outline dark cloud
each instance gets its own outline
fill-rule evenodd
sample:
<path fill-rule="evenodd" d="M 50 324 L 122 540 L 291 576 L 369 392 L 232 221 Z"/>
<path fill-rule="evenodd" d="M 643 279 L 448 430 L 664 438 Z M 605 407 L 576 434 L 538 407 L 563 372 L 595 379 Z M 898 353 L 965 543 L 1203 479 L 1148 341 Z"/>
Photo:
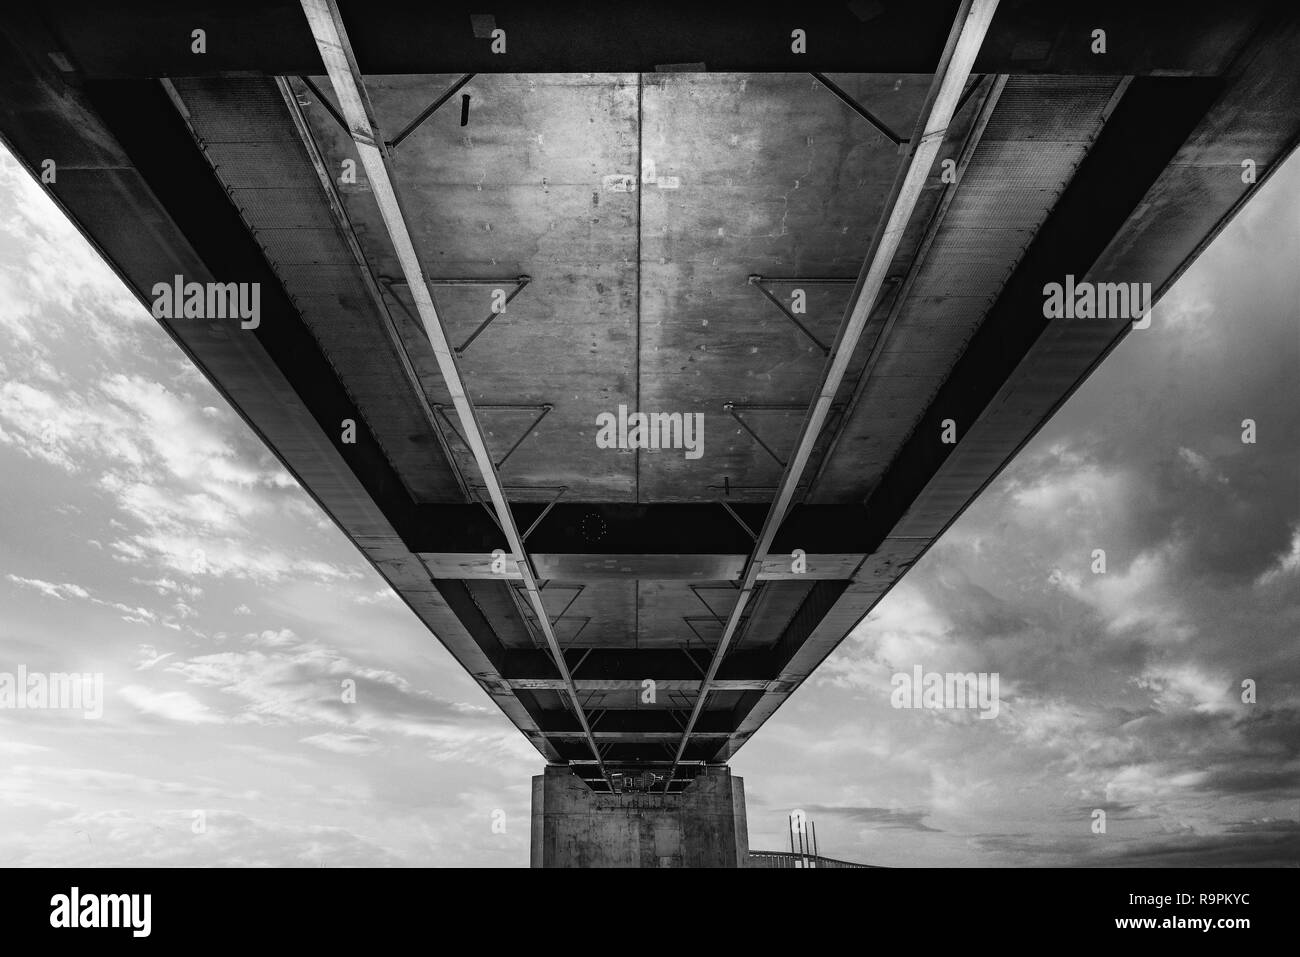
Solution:
<path fill-rule="evenodd" d="M 1291 161 L 1186 274 L 1158 311 L 1153 330 L 1131 334 L 873 614 L 871 621 L 827 663 L 838 682 L 823 691 L 867 687 L 888 669 L 921 662 L 932 670 L 994 670 L 1001 675 L 1004 717 L 969 727 L 871 711 L 872 775 L 838 774 L 877 800 L 857 810 L 856 823 L 877 826 L 862 855 L 948 863 L 961 856 L 930 834 L 911 832 L 908 844 L 888 843 L 886 796 L 932 832 L 961 837 L 982 859 L 1003 863 L 1206 866 L 1300 862 L 1295 830 L 1272 819 L 1292 815 L 1300 790 L 1300 578 L 1293 551 L 1300 520 L 1300 275 L 1300 160 Z M 1094 837 L 1085 826 L 1092 809 L 1104 808 L 1125 833 Z M 1094 547 L 1106 549 L 1107 570 L 1096 576 L 1089 565 Z M 1241 682 L 1248 677 L 1257 683 L 1257 704 L 1241 702 Z M 1258 424 L 1256 444 L 1241 442 L 1242 418 Z M 1001 804 L 1023 825 L 1007 830 Z M 1236 825 L 1246 815 L 1264 824 Z"/>
<path fill-rule="evenodd" d="M 1197 834 L 1183 835 L 1125 846 L 1109 856 L 1106 864 L 1136 867 L 1295 867 L 1300 861 L 1300 833 L 1293 822 L 1287 820 L 1274 827 L 1265 825 L 1245 830 L 1234 828 L 1228 834 L 1206 836 Z"/>
<path fill-rule="evenodd" d="M 929 826 L 924 822 L 927 812 L 920 810 L 907 810 L 892 808 L 868 807 L 832 807 L 815 805 L 804 808 L 809 815 L 824 814 L 831 817 L 844 818 L 853 823 L 878 828 L 903 829 L 921 832 L 939 833 L 940 829 Z"/>
<path fill-rule="evenodd" d="M 1024 833 L 1009 833 L 979 834 L 970 841 L 975 847 L 998 855 L 1002 860 L 1013 860 L 1027 866 L 1055 866 L 1065 860 L 1084 856 L 1096 838 L 1086 837 L 1065 838 L 1055 837 L 1049 841 Z"/>
<path fill-rule="evenodd" d="M 1281 769 L 1241 767 L 1221 767 L 1213 770 L 1200 785 L 1201 790 L 1225 796 L 1241 794 L 1263 797 L 1273 796 L 1283 800 L 1297 800 L 1300 795 L 1300 767 Z"/>
<path fill-rule="evenodd" d="M 1202 480 L 1181 461 L 1167 460 L 1154 464 L 1142 476 L 1124 510 L 1129 547 L 1137 551 L 1173 543 L 1179 545 L 1180 569 L 1188 581 L 1213 582 L 1221 587 L 1246 586 L 1277 564 L 1290 549 L 1293 532 L 1300 519 L 1300 495 L 1295 478 L 1300 470 L 1294 451 L 1271 444 L 1267 447 L 1243 446 L 1246 451 L 1212 460 L 1211 466 L 1223 476 L 1223 483 Z M 1300 427 L 1289 422 L 1286 432 L 1293 437 L 1300 435 Z"/>

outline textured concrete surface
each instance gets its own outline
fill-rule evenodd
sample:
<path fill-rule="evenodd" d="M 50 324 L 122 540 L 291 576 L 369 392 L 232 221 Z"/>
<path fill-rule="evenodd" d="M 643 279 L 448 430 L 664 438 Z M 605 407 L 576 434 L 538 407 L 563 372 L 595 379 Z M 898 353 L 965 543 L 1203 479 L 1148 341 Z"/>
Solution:
<path fill-rule="evenodd" d="M 724 767 L 709 767 L 681 792 L 672 794 L 629 792 L 613 794 L 595 792 L 565 767 L 549 767 L 533 778 L 531 867 L 688 867 L 727 868 L 747 866 L 749 853 L 743 781 Z"/>

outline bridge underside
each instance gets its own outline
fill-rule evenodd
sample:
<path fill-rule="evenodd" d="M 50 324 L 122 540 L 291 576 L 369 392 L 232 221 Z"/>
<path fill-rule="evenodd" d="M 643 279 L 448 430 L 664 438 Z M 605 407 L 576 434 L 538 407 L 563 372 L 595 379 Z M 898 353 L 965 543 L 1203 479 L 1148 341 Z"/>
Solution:
<path fill-rule="evenodd" d="M 367 1 L 334 11 L 347 31 L 399 205 L 474 417 L 468 423 L 401 254 L 401 239 L 346 102 L 346 78 L 328 72 L 299 4 L 123 3 L 106 24 L 94 5 L 54 2 L 11 19 L 0 47 L 0 134 L 36 175 L 51 157 L 60 171 L 48 189 L 148 305 L 157 282 L 260 282 L 260 324 L 200 317 L 159 320 L 421 619 L 550 762 L 568 765 L 596 791 L 685 787 L 704 766 L 727 761 L 875 605 L 1129 329 L 1129 319 L 1044 318 L 1043 285 L 1056 281 L 1150 283 L 1157 298 L 1295 143 L 1300 132 L 1297 20 L 1284 3 L 1049 5 L 1004 2 L 988 31 L 892 251 L 882 235 L 952 62 L 946 49 L 958 2 L 849 4 L 798 23 L 699 10 L 683 7 L 672 31 L 635 9 L 594 13 L 569 35 L 535 10 L 497 5 L 508 50 L 493 55 L 488 25 L 462 8 Z M 703 416 L 696 448 L 599 448 L 597 417 L 621 410 Z M 807 27 L 808 54 L 790 52 L 791 27 Z M 789 514 L 768 515 L 782 487 L 792 493 Z M 1107 28 L 1109 52 L 1090 53 L 1094 28 Z M 866 319 L 858 336 L 843 334 L 856 307 Z M 191 31 L 205 29 L 207 53 L 191 53 Z M 865 279 L 874 258 L 883 272 L 877 295 Z M 819 394 L 827 414 L 807 430 Z"/>

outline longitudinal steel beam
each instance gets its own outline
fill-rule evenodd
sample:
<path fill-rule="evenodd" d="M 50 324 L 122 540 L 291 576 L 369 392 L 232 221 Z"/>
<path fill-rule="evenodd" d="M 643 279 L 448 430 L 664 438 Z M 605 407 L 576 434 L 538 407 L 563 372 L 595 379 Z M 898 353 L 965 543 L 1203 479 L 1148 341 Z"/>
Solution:
<path fill-rule="evenodd" d="M 794 451 L 787 464 L 741 581 L 740 591 L 700 687 L 694 707 L 675 754 L 674 765 L 681 760 L 712 687 L 712 683 L 754 593 L 763 557 L 767 555 L 791 502 L 868 321 L 891 264 L 957 108 L 999 0 L 965 0 L 960 7 L 923 110 L 923 124 L 908 145 L 908 153 L 887 207 L 887 216 L 874 241 L 851 298 L 847 314 L 828 359 L 818 393 L 807 413 Z"/>
<path fill-rule="evenodd" d="M 454 463 L 451 449 L 438 426 L 433 409 L 380 287 L 367 262 L 331 174 L 328 170 L 293 89 L 287 78 L 277 77 L 276 84 L 301 141 L 316 172 L 336 224 L 360 272 L 365 287 L 384 324 L 384 329 L 391 343 L 408 384 L 412 390 L 427 422 L 439 441 L 440 446 L 449 463 Z M 347 125 L 326 97 L 305 76 L 302 81 L 346 131 Z M 462 494 L 468 496 L 468 489 L 460 472 L 453 464 L 452 473 Z M 162 81 L 175 102 L 181 99 L 169 80 Z"/>
<path fill-rule="evenodd" d="M 922 240 L 906 277 L 894 298 L 892 306 L 874 342 L 847 409 L 822 456 L 817 470 L 806 484 L 806 495 L 812 495 L 845 434 L 845 427 L 852 417 L 868 386 L 873 380 L 873 375 L 927 257 L 956 193 L 957 184 L 948 184 L 938 205 L 926 227 Z M 1009 77 L 1004 74 L 993 77 L 957 162 L 955 179 L 960 182 L 982 137 Z M 958 113 L 984 81 L 981 77 L 960 100 L 957 107 Z"/>
<path fill-rule="evenodd" d="M 543 601 L 537 577 L 527 553 L 457 365 L 455 355 L 438 314 L 397 193 L 390 157 L 384 145 L 336 0 L 300 0 L 304 12 L 371 185 L 374 196 L 462 428 L 463 436 L 473 455 L 499 523 L 517 564 L 540 628 L 559 671 L 584 736 L 604 777 L 608 780 L 601 756 Z"/>

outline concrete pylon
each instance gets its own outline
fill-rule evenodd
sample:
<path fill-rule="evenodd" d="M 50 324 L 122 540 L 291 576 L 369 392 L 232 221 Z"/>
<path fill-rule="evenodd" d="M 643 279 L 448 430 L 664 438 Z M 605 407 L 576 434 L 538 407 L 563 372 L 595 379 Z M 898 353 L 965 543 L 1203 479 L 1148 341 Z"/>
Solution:
<path fill-rule="evenodd" d="M 543 774 L 532 778 L 531 867 L 745 867 L 749 853 L 743 779 L 733 776 L 725 765 L 708 767 L 681 792 L 664 794 L 655 789 L 649 792 L 599 793 L 591 790 L 565 766 L 548 766 Z"/>

